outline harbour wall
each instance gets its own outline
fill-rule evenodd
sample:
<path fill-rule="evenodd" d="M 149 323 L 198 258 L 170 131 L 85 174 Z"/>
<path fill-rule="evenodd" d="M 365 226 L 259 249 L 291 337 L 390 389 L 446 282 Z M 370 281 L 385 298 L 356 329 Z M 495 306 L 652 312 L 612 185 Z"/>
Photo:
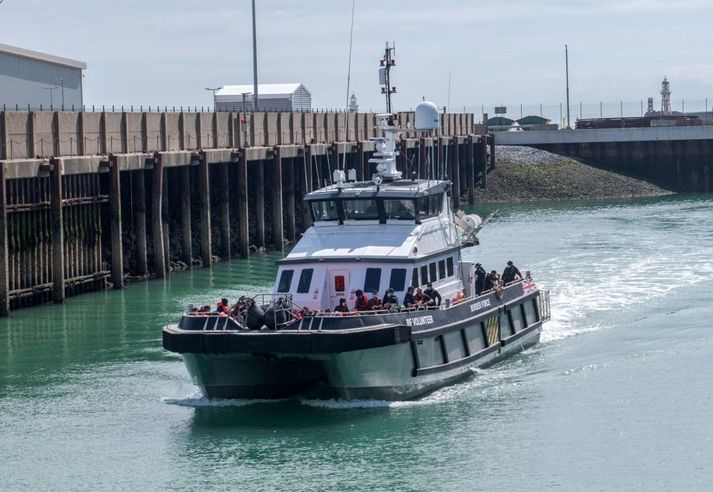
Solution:
<path fill-rule="evenodd" d="M 374 171 L 368 161 L 375 149 L 371 138 L 380 136 L 375 113 L 156 113 L 18 112 L 0 112 L 0 315 L 7 315 L 10 310 L 45 302 L 62 302 L 66 296 L 107 288 L 121 289 L 128 280 L 165 277 L 173 270 L 204 266 L 265 248 L 283 249 L 311 224 L 310 212 L 304 205 L 301 196 L 330 182 L 332 172 L 338 165 L 356 169 L 358 179 L 369 179 Z M 444 114 L 437 134 L 421 134 L 412 129 L 414 113 L 400 113 L 398 124 L 406 129 L 400 138 L 398 167 L 407 176 L 429 177 L 431 159 L 445 163 L 446 174 L 453 183 L 456 206 L 462 198 L 472 203 L 476 187 L 485 185 L 488 171 L 494 167 L 494 141 L 470 114 Z"/>

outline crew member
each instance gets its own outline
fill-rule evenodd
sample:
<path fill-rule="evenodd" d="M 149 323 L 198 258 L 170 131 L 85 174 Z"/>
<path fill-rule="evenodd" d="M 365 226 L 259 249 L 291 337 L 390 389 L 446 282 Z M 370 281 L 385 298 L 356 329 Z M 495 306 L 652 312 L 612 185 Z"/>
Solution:
<path fill-rule="evenodd" d="M 431 306 L 435 305 L 440 306 L 442 300 L 441 296 L 437 290 L 433 288 L 432 284 L 433 283 L 429 282 L 423 292 L 424 294 L 424 299 L 426 304 Z"/>
<path fill-rule="evenodd" d="M 486 270 L 483 267 L 480 263 L 476 263 L 475 268 L 475 287 L 476 295 L 480 295 L 485 290 L 485 282 L 487 274 Z"/>
<path fill-rule="evenodd" d="M 492 270 L 491 273 L 486 276 L 485 280 L 484 289 L 484 293 L 491 290 L 499 285 L 499 276 L 495 270 Z"/>
<path fill-rule="evenodd" d="M 518 268 L 514 265 L 512 261 L 508 261 L 506 266 L 501 277 L 503 283 L 506 285 L 517 280 L 521 280 L 522 276 Z"/>

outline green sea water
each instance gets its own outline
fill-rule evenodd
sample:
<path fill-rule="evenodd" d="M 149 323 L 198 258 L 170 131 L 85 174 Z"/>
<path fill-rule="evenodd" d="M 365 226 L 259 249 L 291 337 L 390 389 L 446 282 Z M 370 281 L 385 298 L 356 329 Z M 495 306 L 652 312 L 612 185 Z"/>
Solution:
<path fill-rule="evenodd" d="M 288 400 L 260 402 L 203 399 L 190 382 L 180 357 L 161 349 L 161 326 L 176 321 L 187 303 L 213 303 L 219 298 L 267 290 L 274 281 L 276 253 L 218 264 L 209 269 L 172 274 L 169 279 L 129 285 L 126 289 L 69 298 L 64 305 L 50 305 L 13 312 L 11 318 L 0 320 L 0 489 L 5 490 L 590 490 L 711 490 L 713 479 L 713 197 L 680 196 L 652 200 L 501 207 L 498 217 L 480 233 L 481 246 L 467 250 L 466 257 L 500 271 L 511 258 L 522 271 L 531 270 L 539 286 L 551 290 L 553 319 L 545 327 L 539 345 L 496 366 L 475 372 L 469 380 L 409 402 Z"/>

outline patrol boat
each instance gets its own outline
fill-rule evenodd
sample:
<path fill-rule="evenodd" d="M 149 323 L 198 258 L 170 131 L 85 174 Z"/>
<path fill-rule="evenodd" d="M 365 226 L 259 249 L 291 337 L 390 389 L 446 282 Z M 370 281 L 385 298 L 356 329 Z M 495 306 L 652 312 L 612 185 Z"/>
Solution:
<path fill-rule="evenodd" d="M 484 222 L 477 216 L 451 210 L 451 184 L 448 180 L 404 178 L 396 168 L 398 127 L 394 126 L 394 114 L 379 114 L 381 135 L 375 142 L 376 173 L 371 181 L 356 181 L 354 171 L 334 170 L 333 184 L 312 192 L 305 197 L 314 221 L 288 255 L 279 261 L 276 281 L 272 292 L 250 298 L 242 298 L 228 315 L 186 309 L 178 324 L 163 327 L 163 347 L 181 355 L 194 382 L 208 398 L 280 398 L 302 394 L 317 394 L 346 399 L 404 400 L 414 398 L 473 374 L 472 368 L 488 366 L 536 344 L 549 314 L 549 292 L 539 290 L 530 275 L 476 296 L 474 262 L 464 260 L 462 250 L 478 244 L 477 234 Z M 358 289 L 368 293 L 393 289 L 401 302 L 408 287 L 424 287 L 430 282 L 444 300 L 439 306 L 398 307 L 342 313 L 332 311 L 344 298 L 352 309 Z M 425 101 L 415 109 L 416 130 L 437 130 L 440 119 L 437 106 Z"/>

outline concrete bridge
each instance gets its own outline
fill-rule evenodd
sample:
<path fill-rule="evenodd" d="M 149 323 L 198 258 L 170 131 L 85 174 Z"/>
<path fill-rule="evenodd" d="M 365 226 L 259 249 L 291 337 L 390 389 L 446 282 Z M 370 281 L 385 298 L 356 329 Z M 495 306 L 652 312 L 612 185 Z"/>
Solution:
<path fill-rule="evenodd" d="M 713 192 L 713 126 L 682 126 L 678 127 L 665 127 L 544 131 L 499 132 L 495 134 L 495 145 L 529 146 L 576 159 L 595 167 L 646 180 L 668 189 L 687 192 Z"/>

